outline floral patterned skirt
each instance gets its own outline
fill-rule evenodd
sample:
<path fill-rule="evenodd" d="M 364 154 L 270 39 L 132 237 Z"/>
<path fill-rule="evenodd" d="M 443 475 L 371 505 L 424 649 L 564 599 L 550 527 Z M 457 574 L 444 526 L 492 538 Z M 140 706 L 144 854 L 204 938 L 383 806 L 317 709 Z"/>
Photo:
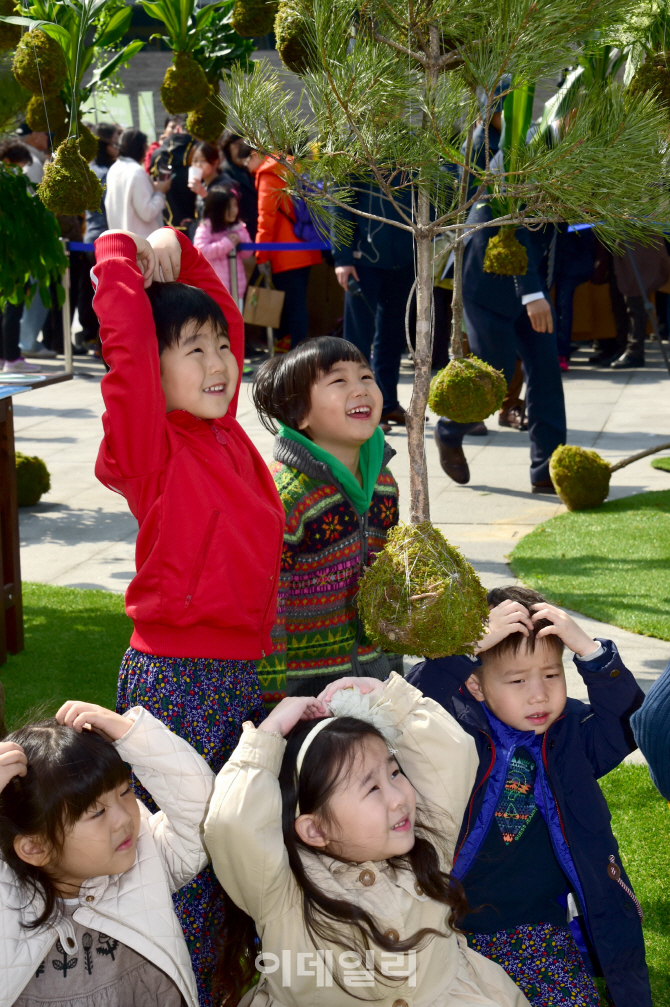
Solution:
<path fill-rule="evenodd" d="M 599 1007 L 600 1001 L 596 988 L 584 965 L 581 955 L 569 929 L 546 924 L 523 926 L 490 934 L 466 934 L 469 948 L 498 963 L 517 984 L 534 1007 Z"/>
<path fill-rule="evenodd" d="M 250 720 L 259 725 L 265 714 L 254 661 L 166 658 L 144 654 L 130 647 L 124 656 L 120 671 L 117 695 L 117 711 L 121 713 L 135 706 L 144 707 L 171 730 L 191 744 L 205 759 L 215 773 L 219 771 L 238 743 L 243 722 Z M 197 982 L 200 1007 L 212 1007 L 212 975 L 216 962 L 214 938 L 217 923 L 221 920 L 223 891 L 211 868 L 207 867 L 190 883 L 173 895 L 174 907 L 183 929 Z M 150 796 L 137 780 L 133 780 L 133 790 L 152 812 L 158 809 Z"/>

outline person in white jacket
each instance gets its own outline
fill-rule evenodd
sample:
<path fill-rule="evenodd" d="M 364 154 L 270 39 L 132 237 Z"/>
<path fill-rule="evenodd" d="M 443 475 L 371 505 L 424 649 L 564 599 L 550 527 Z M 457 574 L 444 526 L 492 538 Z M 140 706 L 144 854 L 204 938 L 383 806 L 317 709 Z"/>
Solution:
<path fill-rule="evenodd" d="M 198 996 L 187 947 L 172 905 L 172 893 L 192 879 L 208 862 L 202 839 L 202 827 L 215 778 L 205 761 L 194 749 L 139 706 L 122 716 L 89 703 L 67 702 L 53 719 L 19 729 L 0 744 L 0 1007 L 34 1007 L 54 1002 L 82 1007 L 197 1007 Z M 153 815 L 133 796 L 126 762 L 163 810 Z"/>
<path fill-rule="evenodd" d="M 171 187 L 171 178 L 152 181 L 143 167 L 144 157 L 148 148 L 146 135 L 138 129 L 126 129 L 120 137 L 119 156 L 110 168 L 106 178 L 105 209 L 109 228 L 131 231 L 145 238 L 163 225 L 162 217 L 166 202 L 165 194 Z"/>

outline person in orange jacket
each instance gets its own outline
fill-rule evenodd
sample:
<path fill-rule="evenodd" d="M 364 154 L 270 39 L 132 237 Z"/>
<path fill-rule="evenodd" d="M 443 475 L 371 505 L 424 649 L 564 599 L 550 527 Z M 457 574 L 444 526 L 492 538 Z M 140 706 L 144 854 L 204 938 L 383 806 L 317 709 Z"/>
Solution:
<path fill-rule="evenodd" d="M 298 250 L 294 251 L 256 252 L 257 263 L 262 272 L 271 276 L 275 287 L 286 292 L 280 321 L 279 342 L 287 336 L 287 350 L 296 346 L 306 338 L 308 333 L 307 288 L 311 266 L 322 261 L 321 251 Z M 257 243 L 274 242 L 301 244 L 294 232 L 295 213 L 290 195 L 286 191 L 286 181 L 283 168 L 271 157 L 266 157 L 255 171 L 255 182 L 258 195 L 258 225 L 255 239 Z M 249 170 L 254 172 L 254 165 L 250 163 Z"/>

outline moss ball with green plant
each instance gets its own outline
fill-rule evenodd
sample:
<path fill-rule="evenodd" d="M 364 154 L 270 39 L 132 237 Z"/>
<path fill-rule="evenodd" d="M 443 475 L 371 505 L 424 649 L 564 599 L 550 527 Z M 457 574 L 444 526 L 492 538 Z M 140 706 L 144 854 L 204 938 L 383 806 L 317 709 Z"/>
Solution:
<path fill-rule="evenodd" d="M 230 23 L 235 32 L 243 38 L 258 37 L 272 32 L 278 5 L 276 0 L 236 0 L 233 9 Z"/>
<path fill-rule="evenodd" d="M 166 72 L 161 88 L 161 100 L 167 111 L 171 114 L 178 114 L 187 113 L 199 107 L 208 97 L 210 89 L 203 69 L 189 54 L 181 52 L 175 52 L 173 63 Z"/>
<path fill-rule="evenodd" d="M 279 5 L 274 24 L 274 29 L 276 40 L 276 48 L 285 66 L 294 73 L 301 74 L 309 70 L 311 61 L 309 40 L 301 14 L 289 0 L 282 0 Z"/>
<path fill-rule="evenodd" d="M 88 127 L 82 124 L 79 128 L 79 148 L 82 156 L 87 163 L 93 160 L 96 156 L 98 152 L 98 140 Z"/>
<path fill-rule="evenodd" d="M 14 49 L 19 42 L 21 37 L 21 26 L 0 22 L 0 51 L 5 51 Z M 15 6 L 14 0 L 0 0 L 0 17 L 11 16 L 17 13 Z"/>
<path fill-rule="evenodd" d="M 32 506 L 38 503 L 42 495 L 50 491 L 50 476 L 46 465 L 42 459 L 36 456 L 28 456 L 16 451 L 17 498 L 19 507 Z"/>
<path fill-rule="evenodd" d="M 473 653 L 475 642 L 481 638 L 485 621 L 488 617 L 487 595 L 473 568 L 430 522 L 422 522 L 416 525 L 401 524 L 390 531 L 385 547 L 359 581 L 358 608 L 368 637 L 387 651 L 434 658 L 454 654 Z"/>
<path fill-rule="evenodd" d="M 67 76 L 67 67 L 63 50 L 58 42 L 39 29 L 33 29 L 22 36 L 16 48 L 12 67 L 15 77 L 22 86 L 36 95 L 58 93 L 65 84 Z"/>
<path fill-rule="evenodd" d="M 595 508 L 604 502 L 609 492 L 611 468 L 596 451 L 570 445 L 563 445 L 554 450 L 550 460 L 550 477 L 562 502 L 572 511 L 576 511 Z"/>
<path fill-rule="evenodd" d="M 516 237 L 515 227 L 502 227 L 498 234 L 490 238 L 487 244 L 483 266 L 484 271 L 504 276 L 525 275 L 528 268 L 528 256 L 526 250 Z"/>
<path fill-rule="evenodd" d="M 188 133 L 197 139 L 212 144 L 217 144 L 226 125 L 226 112 L 220 101 L 218 83 L 215 88 L 211 88 L 209 96 L 201 106 L 188 114 L 186 122 L 186 129 Z"/>
<path fill-rule="evenodd" d="M 466 358 L 454 359 L 432 379 L 429 393 L 428 404 L 432 411 L 438 415 L 462 423 L 478 422 L 484 419 L 500 408 L 507 391 L 507 385 L 504 375 L 477 357 L 470 356 Z"/>
<path fill-rule="evenodd" d="M 670 54 L 666 53 L 648 54 L 644 63 L 638 70 L 631 81 L 628 90 L 631 96 L 655 91 L 661 101 L 666 107 L 670 118 Z"/>
<path fill-rule="evenodd" d="M 54 162 L 45 164 L 43 180 L 38 187 L 37 192 L 44 205 L 54 213 L 68 215 L 79 215 L 86 210 L 95 211 L 99 210 L 103 190 L 99 180 L 80 153 L 79 142 L 74 136 L 62 142 L 56 151 Z"/>
<path fill-rule="evenodd" d="M 30 99 L 26 109 L 25 120 L 32 130 L 40 132 L 50 132 L 57 133 L 63 129 L 67 121 L 67 114 L 65 105 L 59 94 L 33 95 Z"/>

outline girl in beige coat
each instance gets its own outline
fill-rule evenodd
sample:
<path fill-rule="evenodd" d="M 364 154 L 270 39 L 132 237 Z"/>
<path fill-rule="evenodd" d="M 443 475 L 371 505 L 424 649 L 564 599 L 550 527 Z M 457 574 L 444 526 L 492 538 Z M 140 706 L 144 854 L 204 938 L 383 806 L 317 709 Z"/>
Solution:
<path fill-rule="evenodd" d="M 478 760 L 473 741 L 446 711 L 394 674 L 386 683 L 364 678 L 338 680 L 317 699 L 290 697 L 281 702 L 257 730 L 247 722 L 239 746 L 219 774 L 205 828 L 205 839 L 217 876 L 237 906 L 253 918 L 263 947 L 255 962 L 262 979 L 243 999 L 244 1007 L 352 1007 L 361 1001 L 396 1007 L 527 1007 L 527 999 L 499 966 L 468 949 L 465 940 L 452 928 L 464 901 L 459 886 L 448 876 L 456 835 L 474 780 Z M 240 947 L 236 948 L 222 977 L 229 990 L 234 990 Z"/>

